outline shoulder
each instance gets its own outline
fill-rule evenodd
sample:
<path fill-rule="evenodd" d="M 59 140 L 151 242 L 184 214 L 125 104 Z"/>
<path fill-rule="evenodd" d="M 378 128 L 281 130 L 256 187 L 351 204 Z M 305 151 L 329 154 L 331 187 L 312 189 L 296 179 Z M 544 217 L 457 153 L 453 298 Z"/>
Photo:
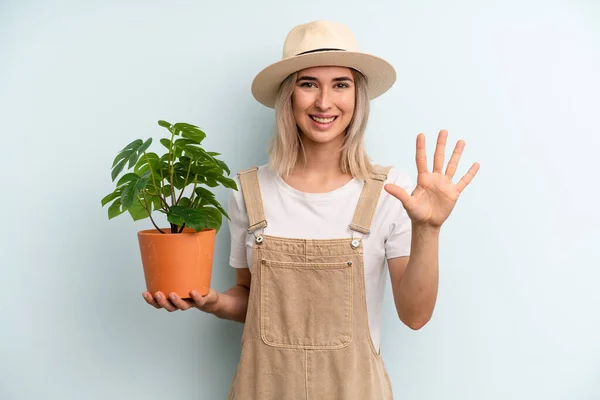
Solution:
<path fill-rule="evenodd" d="M 392 166 L 387 173 L 387 176 L 383 185 L 392 184 L 400 187 L 410 194 L 414 189 L 413 181 L 407 171 L 400 167 Z M 380 212 L 384 214 L 396 214 L 402 211 L 403 207 L 401 202 L 391 195 L 382 187 L 379 204 Z"/>
<path fill-rule="evenodd" d="M 263 164 L 258 166 L 250 167 L 238 171 L 232 178 L 235 182 L 238 188 L 237 192 L 233 189 L 231 195 L 235 200 L 237 202 L 240 209 L 245 209 L 243 194 L 243 188 L 241 184 L 240 176 L 256 171 L 259 183 L 261 187 L 261 191 L 275 179 L 275 173 L 267 164 Z"/>
<path fill-rule="evenodd" d="M 406 170 L 400 167 L 394 166 L 384 166 L 375 164 L 374 166 L 376 172 L 384 173 L 387 168 L 387 175 L 384 184 L 394 184 L 402 187 L 406 189 L 412 186 L 412 180 L 410 176 Z"/>

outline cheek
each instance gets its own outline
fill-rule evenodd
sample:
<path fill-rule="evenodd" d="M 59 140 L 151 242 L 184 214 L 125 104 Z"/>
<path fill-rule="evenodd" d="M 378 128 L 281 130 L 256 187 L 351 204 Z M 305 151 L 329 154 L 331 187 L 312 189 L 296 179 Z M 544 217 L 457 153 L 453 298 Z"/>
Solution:
<path fill-rule="evenodd" d="M 303 115 L 305 111 L 307 108 L 307 104 L 305 96 L 297 96 L 293 95 L 292 98 L 292 109 L 293 113 L 297 120 L 301 115 Z"/>
<path fill-rule="evenodd" d="M 346 115 L 346 117 L 349 113 L 350 117 L 353 115 L 355 106 L 355 98 L 354 94 L 352 94 L 345 97 L 340 104 L 340 108 L 342 108 L 342 110 Z"/>

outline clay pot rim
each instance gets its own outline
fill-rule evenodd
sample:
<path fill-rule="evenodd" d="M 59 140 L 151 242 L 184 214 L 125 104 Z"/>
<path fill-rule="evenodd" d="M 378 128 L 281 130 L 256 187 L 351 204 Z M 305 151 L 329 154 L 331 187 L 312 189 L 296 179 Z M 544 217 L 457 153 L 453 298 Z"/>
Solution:
<path fill-rule="evenodd" d="M 205 234 L 209 234 L 214 231 L 215 232 L 217 231 L 213 228 L 206 228 L 202 230 L 197 232 L 192 228 L 184 228 L 184 231 L 180 233 L 171 233 L 169 228 L 160 227 L 165 232 L 164 234 L 160 232 L 154 228 L 145 230 L 138 231 L 138 235 L 151 236 L 158 235 L 163 237 L 169 235 L 176 236 L 185 234 L 190 235 L 188 234 L 196 235 Z"/>

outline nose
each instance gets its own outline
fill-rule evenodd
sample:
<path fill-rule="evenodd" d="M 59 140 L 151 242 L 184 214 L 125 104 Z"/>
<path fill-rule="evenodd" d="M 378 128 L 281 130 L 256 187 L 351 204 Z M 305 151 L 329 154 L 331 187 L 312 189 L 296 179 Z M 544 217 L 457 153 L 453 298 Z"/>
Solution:
<path fill-rule="evenodd" d="M 319 93 L 315 102 L 315 107 L 320 110 L 327 110 L 331 108 L 332 107 L 330 97 L 328 92 L 328 88 L 322 87 L 319 91 Z"/>

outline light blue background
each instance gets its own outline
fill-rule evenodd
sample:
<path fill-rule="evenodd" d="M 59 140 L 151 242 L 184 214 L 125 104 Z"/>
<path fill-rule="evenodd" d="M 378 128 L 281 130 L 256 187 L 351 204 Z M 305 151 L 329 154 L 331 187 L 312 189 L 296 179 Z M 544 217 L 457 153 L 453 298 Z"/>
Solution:
<path fill-rule="evenodd" d="M 600 146 L 600 7 L 597 1 L 466 1 L 421 0 L 405 1 L 165 1 L 39 2 L 14 0 L 0 2 L 1 219 L 2 223 L 0 293 L 0 399 L 225 399 L 239 356 L 242 325 L 193 310 L 171 314 L 148 307 L 141 297 L 144 285 L 136 231 L 152 227 L 148 219 L 134 224 L 127 215 L 110 221 L 99 200 L 113 189 L 109 170 L 116 152 L 135 138 L 161 137 L 157 119 L 195 123 L 207 131 L 206 148 L 221 152 L 234 171 L 266 162 L 265 146 L 273 124 L 273 112 L 253 100 L 249 88 L 255 73 L 280 57 L 285 34 L 295 25 L 316 19 L 330 19 L 346 23 L 355 33 L 363 50 L 387 58 L 399 71 L 393 90 L 373 102 L 367 144 L 373 160 L 403 168 L 415 179 L 414 140 L 419 131 L 426 133 L 430 162 L 438 129 L 448 128 L 452 145 L 461 137 L 467 142 L 459 176 L 475 161 L 481 162 L 481 172 L 463 195 L 441 234 L 439 299 L 432 321 L 420 331 L 410 331 L 396 317 L 389 285 L 385 297 L 382 349 L 397 399 L 423 400 L 600 399 L 600 290 L 598 154 Z M 228 266 L 229 234 L 226 226 L 218 233 L 213 286 L 223 292 L 234 283 L 234 270 Z M 217 190 L 218 200 L 227 202 L 226 189 Z"/>

